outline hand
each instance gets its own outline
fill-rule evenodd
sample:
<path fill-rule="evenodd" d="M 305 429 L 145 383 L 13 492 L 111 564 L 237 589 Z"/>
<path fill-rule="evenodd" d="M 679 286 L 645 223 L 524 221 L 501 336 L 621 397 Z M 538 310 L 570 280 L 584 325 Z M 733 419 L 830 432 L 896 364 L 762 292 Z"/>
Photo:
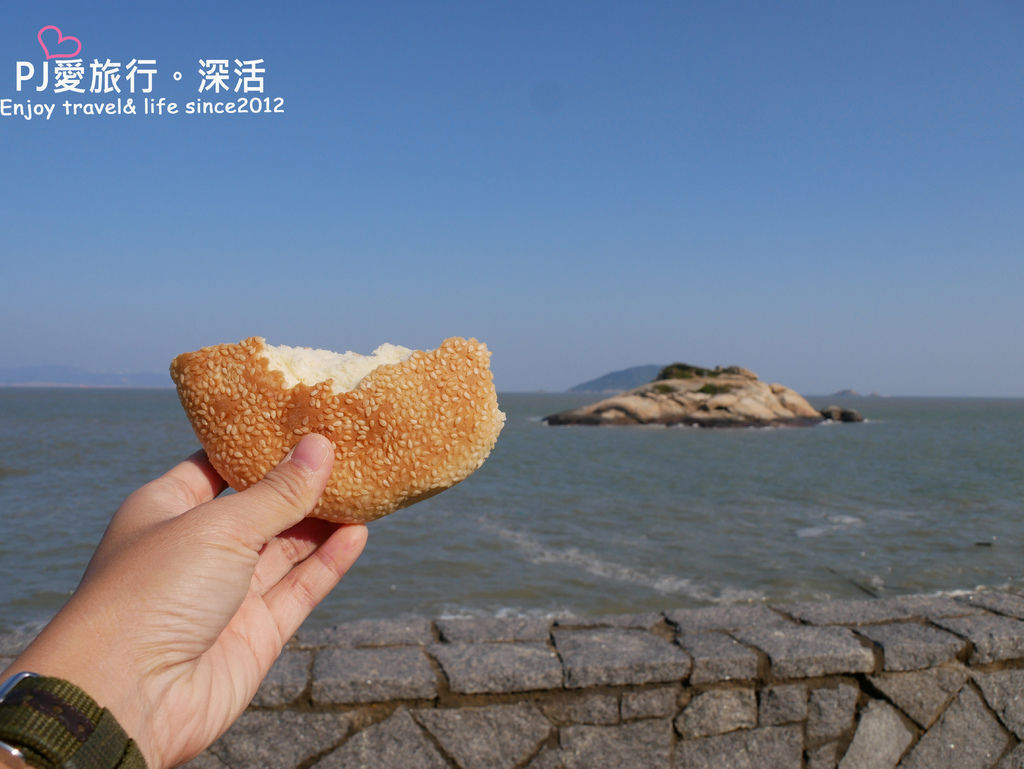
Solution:
<path fill-rule="evenodd" d="M 333 446 L 326 438 L 313 434 L 305 436 L 280 465 L 249 490 L 215 500 L 225 485 L 201 452 L 132 494 L 115 514 L 72 598 L 9 670 L 25 670 L 68 679 L 110 710 L 141 749 L 150 769 L 183 763 L 213 742 L 243 711 L 290 636 L 357 559 L 366 541 L 365 526 L 341 526 L 306 517 L 324 489 L 333 464 Z"/>

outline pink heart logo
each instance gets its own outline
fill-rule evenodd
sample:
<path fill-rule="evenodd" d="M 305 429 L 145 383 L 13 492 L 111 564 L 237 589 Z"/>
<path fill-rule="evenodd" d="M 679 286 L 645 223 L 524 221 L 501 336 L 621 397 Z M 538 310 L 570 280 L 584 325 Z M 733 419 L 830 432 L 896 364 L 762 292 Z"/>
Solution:
<path fill-rule="evenodd" d="M 59 58 L 72 58 L 76 56 L 81 52 L 82 46 L 81 41 L 76 37 L 63 35 L 61 31 L 57 26 L 49 25 L 40 29 L 37 36 L 38 42 L 43 49 L 46 55 L 46 59 Z M 57 33 L 57 45 L 60 45 L 66 41 L 72 41 L 77 44 L 77 48 L 72 53 L 51 53 L 43 39 L 43 33 L 51 29 Z"/>

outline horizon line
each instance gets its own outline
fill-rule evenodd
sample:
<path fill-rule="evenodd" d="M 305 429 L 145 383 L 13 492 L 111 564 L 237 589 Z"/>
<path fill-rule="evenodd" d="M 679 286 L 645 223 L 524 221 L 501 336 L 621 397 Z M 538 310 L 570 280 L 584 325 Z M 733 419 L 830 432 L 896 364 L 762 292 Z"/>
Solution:
<path fill-rule="evenodd" d="M 49 382 L 0 382 L 0 389 L 93 390 L 123 390 L 176 391 L 174 384 L 160 385 L 101 384 Z M 830 393 L 813 393 L 801 394 L 806 398 L 842 398 L 854 400 L 879 401 L 902 399 L 950 399 L 973 400 L 1024 400 L 1024 395 L 974 395 L 952 394 L 927 395 L 917 394 L 887 394 L 883 395 L 859 394 L 851 395 L 837 391 Z M 590 391 L 554 390 L 542 388 L 530 389 L 505 389 L 497 388 L 498 395 L 551 395 L 608 396 L 627 390 Z"/>

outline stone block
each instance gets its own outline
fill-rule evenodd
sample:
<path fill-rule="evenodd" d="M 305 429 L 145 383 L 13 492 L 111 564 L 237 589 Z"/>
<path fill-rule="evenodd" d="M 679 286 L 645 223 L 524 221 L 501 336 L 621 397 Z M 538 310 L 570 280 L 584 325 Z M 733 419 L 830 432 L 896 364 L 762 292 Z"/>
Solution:
<path fill-rule="evenodd" d="M 660 624 L 664 618 L 662 614 L 655 612 L 646 612 L 648 613 L 599 615 L 585 618 L 570 618 L 560 619 L 555 622 L 555 626 L 566 627 L 570 626 L 583 627 L 612 627 L 625 629 L 648 630 Z"/>
<path fill-rule="evenodd" d="M 186 763 L 180 765 L 181 769 L 234 769 L 226 764 L 208 749 Z"/>
<path fill-rule="evenodd" d="M 966 640 L 934 627 L 913 622 L 874 625 L 858 628 L 857 632 L 882 648 L 884 662 L 883 669 L 887 671 L 902 671 L 917 670 L 936 666 L 956 658 L 966 647 Z"/>
<path fill-rule="evenodd" d="M 514 769 L 529 758 L 552 731 L 551 725 L 534 706 L 523 704 L 474 708 L 427 709 L 412 711 L 413 718 L 434 736 L 443 750 L 456 761 L 460 769 Z"/>
<path fill-rule="evenodd" d="M 526 769 L 564 769 L 564 765 L 561 758 L 559 749 L 553 746 L 544 748 L 527 764 Z"/>
<path fill-rule="evenodd" d="M 435 642 L 432 625 L 428 619 L 373 619 L 359 620 L 320 630 L 300 631 L 294 644 L 299 648 L 346 647 L 413 646 L 422 646 Z"/>
<path fill-rule="evenodd" d="M 553 722 L 560 725 L 582 724 L 603 725 L 611 725 L 619 722 L 619 700 L 614 694 L 603 693 L 599 694 L 579 694 L 575 696 L 569 695 L 564 699 L 548 702 L 541 705 L 544 714 Z"/>
<path fill-rule="evenodd" d="M 351 725 L 351 716 L 338 713 L 300 713 L 288 710 L 276 711 L 249 710 L 245 712 L 208 751 L 229 767 L 260 767 L 266 769 L 293 769 L 301 763 L 340 743 L 348 735 Z"/>
<path fill-rule="evenodd" d="M 763 604 L 744 604 L 730 606 L 678 609 L 666 613 L 667 620 L 678 629 L 679 633 L 690 633 L 716 630 L 729 631 L 747 628 L 757 628 L 776 625 L 789 625 L 794 624 L 787 619 Z"/>
<path fill-rule="evenodd" d="M 859 641 L 849 629 L 842 627 L 820 627 L 791 625 L 787 626 L 739 630 L 732 633 L 738 640 L 764 651 L 770 659 L 772 674 L 778 678 L 805 678 L 826 675 L 871 672 L 875 665 L 874 654 Z"/>
<path fill-rule="evenodd" d="M 681 686 L 667 686 L 633 692 L 626 692 L 622 694 L 621 705 L 621 716 L 623 720 L 630 720 L 639 718 L 666 717 L 674 716 L 678 710 L 679 699 L 681 692 Z"/>
<path fill-rule="evenodd" d="M 728 734 L 684 741 L 677 744 L 674 769 L 802 769 L 803 739 L 799 726 L 784 727 L 773 727 L 733 732 Z M 626 767 L 631 765 L 626 763 L 620 766 Z"/>
<path fill-rule="evenodd" d="M 821 688 L 812 690 L 809 694 L 806 733 L 809 743 L 836 739 L 852 728 L 856 712 L 859 688 L 852 685 L 842 683 L 833 688 Z"/>
<path fill-rule="evenodd" d="M 751 688 L 742 689 L 713 689 L 695 694 L 679 716 L 675 719 L 675 729 L 685 740 L 722 734 L 741 729 L 749 729 L 757 726 L 757 707 L 755 691 Z"/>
<path fill-rule="evenodd" d="M 888 600 L 904 608 L 917 618 L 930 619 L 961 616 L 968 616 L 983 613 L 983 609 L 963 603 L 950 596 L 922 595 L 910 595 L 896 597 Z"/>
<path fill-rule="evenodd" d="M 917 672 L 884 674 L 869 677 L 870 682 L 882 692 L 903 712 L 923 728 L 929 728 L 961 688 L 968 677 L 966 671 L 959 667 L 951 667 L 947 667 Z"/>
<path fill-rule="evenodd" d="M 1024 619 L 1024 597 L 1011 593 L 993 590 L 978 590 L 962 596 L 957 596 L 956 600 L 964 604 L 1019 619 Z"/>
<path fill-rule="evenodd" d="M 648 632 L 608 628 L 610 629 L 554 630 L 554 639 L 565 668 L 565 685 L 570 688 L 604 685 L 639 684 L 683 680 L 690 672 L 690 659 L 680 648 Z"/>
<path fill-rule="evenodd" d="M 420 647 L 396 647 L 392 648 L 329 648 L 318 652 L 314 663 L 313 700 L 315 704 L 337 704 L 375 702 L 404 699 L 427 699 L 437 697 L 437 677 L 430 662 Z"/>
<path fill-rule="evenodd" d="M 837 742 L 830 742 L 807 750 L 806 769 L 837 769 L 839 751 Z"/>
<path fill-rule="evenodd" d="M 935 624 L 969 640 L 973 647 L 968 661 L 973 664 L 987 664 L 993 662 L 1024 657 L 1024 622 L 1013 618 L 986 614 L 960 618 L 945 618 L 935 620 Z"/>
<path fill-rule="evenodd" d="M 313 656 L 313 651 L 286 649 L 275 662 L 260 686 L 253 700 L 253 704 L 260 706 L 281 706 L 293 701 L 306 690 L 309 680 Z"/>
<path fill-rule="evenodd" d="M 731 680 L 753 680 L 757 678 L 758 668 L 758 655 L 754 652 L 723 633 L 712 632 L 679 635 L 677 642 L 692 659 L 692 669 L 689 681 L 694 684 L 714 683 Z"/>
<path fill-rule="evenodd" d="M 341 746 L 314 764 L 314 769 L 398 769 L 448 769 L 449 765 L 405 709 L 399 709 L 386 720 L 360 731 Z"/>
<path fill-rule="evenodd" d="M 542 618 L 523 618 L 517 617 L 505 618 L 493 617 L 491 618 L 460 618 L 438 619 L 435 623 L 442 641 L 451 643 L 466 642 L 476 643 L 485 642 L 548 642 L 551 622 Z"/>
<path fill-rule="evenodd" d="M 963 687 L 956 698 L 943 714 L 935 725 L 925 733 L 904 760 L 899 765 L 901 769 L 934 769 L 938 767 L 955 767 L 959 769 L 988 769 L 994 765 L 1008 746 L 1009 738 L 999 723 L 987 709 L 979 696 L 969 687 Z"/>
<path fill-rule="evenodd" d="M 632 769 L 665 769 L 669 766 L 672 744 L 672 734 L 671 723 L 667 720 L 650 719 L 616 726 L 574 726 L 563 728 L 560 734 L 560 758 L 565 769 L 615 769 L 628 767 Z"/>
<path fill-rule="evenodd" d="M 1024 743 L 1019 744 L 1011 751 L 1003 757 L 995 769 L 1024 769 Z"/>
<path fill-rule="evenodd" d="M 1019 738 L 1024 739 L 1024 670 L 1016 669 L 990 673 L 974 673 L 973 676 L 981 690 L 985 700 L 1000 719 L 1003 724 Z"/>
<path fill-rule="evenodd" d="M 430 647 L 430 652 L 441 666 L 453 692 L 465 694 L 502 693 L 561 688 L 563 680 L 562 666 L 556 654 L 546 644 L 530 643 L 461 644 L 438 644 Z"/>
<path fill-rule="evenodd" d="M 894 708 L 883 701 L 873 699 L 862 713 L 853 740 L 839 765 L 839 769 L 894 769 L 914 737 Z"/>
<path fill-rule="evenodd" d="M 905 619 L 909 619 L 913 616 L 907 608 L 894 601 L 888 600 L 835 600 L 824 602 L 796 603 L 778 606 L 777 609 L 794 618 L 813 625 L 850 625 L 854 626 Z"/>
<path fill-rule="evenodd" d="M 773 726 L 802 721 L 807 718 L 808 708 L 808 696 L 806 686 L 801 684 L 779 684 L 764 689 L 760 692 L 759 705 L 759 725 L 764 726 Z"/>

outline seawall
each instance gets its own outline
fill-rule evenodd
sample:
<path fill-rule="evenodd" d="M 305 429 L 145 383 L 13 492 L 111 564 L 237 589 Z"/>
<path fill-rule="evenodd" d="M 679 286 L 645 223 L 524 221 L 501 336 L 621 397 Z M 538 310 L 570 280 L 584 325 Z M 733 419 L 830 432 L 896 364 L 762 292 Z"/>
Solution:
<path fill-rule="evenodd" d="M 1024 760 L 1024 596 L 1008 592 L 980 591 L 957 596 L 914 596 L 877 600 L 681 609 L 652 614 L 547 620 L 525 618 L 362 620 L 320 631 L 299 632 L 275 665 L 247 712 L 213 747 L 187 765 L 191 769 L 355 769 L 585 769 L 1022 769 Z M 16 654 L 19 639 L 0 637 L 0 655 Z"/>

